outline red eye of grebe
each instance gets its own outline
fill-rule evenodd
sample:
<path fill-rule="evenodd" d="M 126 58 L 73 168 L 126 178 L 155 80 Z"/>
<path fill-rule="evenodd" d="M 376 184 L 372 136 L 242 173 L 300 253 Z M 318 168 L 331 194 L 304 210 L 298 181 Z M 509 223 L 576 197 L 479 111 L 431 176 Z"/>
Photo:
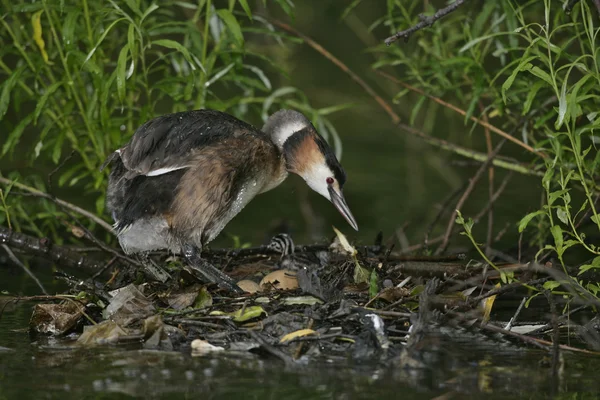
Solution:
<path fill-rule="evenodd" d="M 327 184 L 330 185 L 334 183 L 334 179 L 332 177 L 328 177 L 326 180 Z"/>

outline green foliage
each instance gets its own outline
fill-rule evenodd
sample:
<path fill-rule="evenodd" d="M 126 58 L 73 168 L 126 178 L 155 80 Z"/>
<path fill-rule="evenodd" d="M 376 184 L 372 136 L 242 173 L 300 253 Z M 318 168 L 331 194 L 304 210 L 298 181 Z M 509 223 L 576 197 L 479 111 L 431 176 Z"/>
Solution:
<path fill-rule="evenodd" d="M 260 125 L 267 115 L 282 107 L 292 107 L 305 112 L 340 154 L 341 149 L 335 129 L 326 118 L 331 109 L 315 110 L 300 90 L 283 85 L 286 71 L 282 67 L 287 46 L 293 41 L 275 31 L 263 17 L 253 17 L 252 9 L 246 0 L 220 2 L 208 0 L 189 1 L 112 0 L 104 1 L 42 0 L 34 2 L 0 0 L 3 11 L 0 21 L 0 116 L 3 138 L 0 148 L 3 170 L 12 178 L 46 192 L 47 174 L 65 160 L 53 177 L 59 188 L 81 196 L 102 216 L 107 172 L 98 170 L 106 156 L 126 142 L 138 126 L 154 117 L 165 113 L 204 108 L 227 111 L 242 119 Z M 22 204 L 22 198 L 12 196 L 5 198 L 11 205 L 2 209 L 13 213 L 13 226 L 45 236 L 55 233 L 60 220 L 67 217 L 52 204 Z M 22 173 L 7 166 L 18 159 L 22 167 L 34 167 L 38 174 Z M 292 15 L 292 3 L 286 0 L 270 5 Z"/>
<path fill-rule="evenodd" d="M 565 13 L 560 2 L 524 1 L 485 2 L 463 7 L 436 23 L 430 28 L 414 35 L 406 45 L 380 46 L 373 50 L 381 56 L 375 68 L 395 67 L 404 81 L 434 96 L 440 97 L 466 110 L 465 123 L 479 111 L 494 125 L 514 134 L 520 134 L 519 140 L 537 150 L 527 155 L 535 170 L 545 171 L 541 184 L 546 198 L 540 209 L 524 216 L 518 225 L 518 232 L 533 232 L 532 242 L 541 250 L 553 251 L 564 266 L 564 258 L 574 250 L 588 258 L 600 255 L 599 243 L 586 239 L 586 233 L 597 238 L 600 233 L 600 220 L 598 210 L 600 155 L 598 151 L 600 120 L 598 110 L 600 103 L 598 88 L 600 78 L 597 12 L 590 1 L 579 1 L 570 14 Z M 391 22 L 391 31 L 402 30 L 418 22 L 417 2 L 388 1 L 389 15 L 376 23 Z M 581 267 L 581 272 L 597 267 L 595 258 Z M 467 234 L 477 248 L 468 223 L 461 219 Z M 414 101 L 414 113 L 419 113 L 423 103 Z M 407 96 L 409 92 L 403 89 L 396 97 L 396 101 Z"/>

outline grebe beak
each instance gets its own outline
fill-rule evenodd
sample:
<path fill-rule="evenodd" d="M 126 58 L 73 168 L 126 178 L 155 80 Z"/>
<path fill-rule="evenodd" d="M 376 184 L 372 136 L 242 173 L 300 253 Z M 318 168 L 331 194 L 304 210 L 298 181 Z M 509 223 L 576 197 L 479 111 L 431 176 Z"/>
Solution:
<path fill-rule="evenodd" d="M 353 228 L 358 232 L 358 226 L 356 221 L 351 212 L 341 191 L 338 192 L 332 185 L 328 185 L 328 189 L 330 196 L 331 201 L 336 208 Z"/>

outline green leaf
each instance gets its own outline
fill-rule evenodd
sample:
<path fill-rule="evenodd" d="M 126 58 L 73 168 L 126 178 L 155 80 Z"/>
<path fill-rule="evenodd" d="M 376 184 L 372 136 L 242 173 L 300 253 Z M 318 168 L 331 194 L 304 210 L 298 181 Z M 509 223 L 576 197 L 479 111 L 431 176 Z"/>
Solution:
<path fill-rule="evenodd" d="M 559 225 L 555 225 L 551 227 L 551 232 L 555 243 L 555 247 L 559 257 L 561 257 L 563 252 L 564 252 L 563 245 L 563 233 L 562 229 Z"/>
<path fill-rule="evenodd" d="M 561 189 L 563 190 L 558 190 L 553 192 L 549 194 L 548 199 L 548 204 L 549 206 L 553 205 L 556 200 L 561 197 L 567 194 L 569 189 Z"/>
<path fill-rule="evenodd" d="M 507 103 L 506 93 L 510 88 L 515 80 L 518 73 L 528 68 L 529 62 L 537 57 L 531 56 L 522 60 L 519 64 L 513 71 L 511 74 L 502 85 L 501 90 L 502 97 L 505 104 Z"/>
<path fill-rule="evenodd" d="M 39 99 L 36 106 L 34 113 L 34 125 L 36 125 L 39 116 L 44 109 L 49 97 L 63 84 L 62 80 L 54 83 L 47 88 L 45 92 Z"/>
<path fill-rule="evenodd" d="M 78 18 L 81 13 L 75 10 L 68 13 L 67 14 L 62 26 L 62 42 L 65 48 L 69 49 L 74 48 L 76 44 L 77 38 L 75 34 L 75 30 L 77 26 Z"/>
<path fill-rule="evenodd" d="M 468 42 L 462 47 L 459 49 L 459 53 L 461 53 L 469 49 L 479 43 L 489 39 L 497 36 L 518 34 L 516 33 L 518 32 L 499 32 L 501 33 L 496 33 L 479 37 Z"/>
<path fill-rule="evenodd" d="M 369 296 L 370 298 L 374 298 L 378 294 L 379 290 L 379 286 L 378 284 L 379 278 L 375 268 L 371 271 L 369 282 Z"/>
<path fill-rule="evenodd" d="M 142 14 L 140 9 L 136 1 L 137 0 L 124 0 L 125 2 L 132 11 L 139 16 L 143 15 Z"/>
<path fill-rule="evenodd" d="M 593 215 L 592 217 L 591 215 L 591 220 L 595 223 L 600 227 L 600 215 Z"/>
<path fill-rule="evenodd" d="M 529 111 L 531 107 L 536 95 L 540 88 L 544 86 L 544 82 L 537 82 L 529 89 L 525 103 L 523 108 L 522 115 L 526 115 Z"/>
<path fill-rule="evenodd" d="M 237 20 L 233 14 L 229 10 L 225 9 L 217 10 L 217 13 L 224 22 L 229 30 L 232 34 L 235 40 L 239 47 L 243 47 L 244 40 L 240 25 L 238 24 Z"/>
<path fill-rule="evenodd" d="M 123 103 L 125 99 L 126 70 L 127 55 L 129 50 L 129 46 L 125 45 L 120 51 L 117 63 L 116 83 L 117 87 L 117 92 L 119 100 Z"/>
<path fill-rule="evenodd" d="M 225 67 L 218 72 L 213 76 L 205 83 L 205 87 L 208 87 L 214 83 L 230 71 L 235 65 L 234 63 L 231 63 Z"/>
<path fill-rule="evenodd" d="M 193 70 L 196 70 L 191 56 L 188 50 L 184 46 L 177 42 L 173 40 L 167 39 L 158 39 L 160 40 L 153 41 L 152 44 L 176 50 L 180 52 L 188 62 Z"/>
<path fill-rule="evenodd" d="M 562 222 L 566 225 L 568 225 L 568 217 L 567 213 L 564 208 L 565 207 L 558 207 L 556 211 L 557 216 L 561 222 Z"/>
<path fill-rule="evenodd" d="M 523 232 L 523 231 L 527 226 L 531 220 L 535 217 L 539 215 L 545 214 L 545 212 L 541 210 L 539 210 L 528 214 L 524 217 L 523 217 L 519 223 L 518 229 L 519 233 Z"/>
<path fill-rule="evenodd" d="M 249 306 L 251 307 L 246 307 L 229 314 L 232 317 L 234 321 L 239 322 L 243 322 L 260 316 L 267 313 L 261 306 Z"/>
<path fill-rule="evenodd" d="M 89 52 L 84 61 L 84 64 L 91 58 L 105 38 L 114 26 L 118 23 L 122 21 L 126 20 L 126 18 L 119 18 L 109 25 L 105 31 L 102 34 L 100 38 L 96 44 L 90 52 Z"/>
<path fill-rule="evenodd" d="M 10 102 L 10 98 L 11 92 L 14 87 L 18 81 L 21 75 L 25 68 L 25 65 L 13 71 L 13 72 L 10 76 L 4 83 L 0 97 L 0 119 L 6 114 Z"/>
<path fill-rule="evenodd" d="M 555 129 L 559 129 L 562 125 L 564 121 L 567 111 L 567 103 L 566 88 L 568 79 L 565 79 L 563 82 L 559 98 L 559 110 L 557 119 L 555 123 Z"/>
<path fill-rule="evenodd" d="M 537 66 L 533 66 L 529 63 L 527 70 L 531 73 L 537 77 L 542 79 L 546 82 L 552 87 L 554 87 L 554 83 L 552 79 L 549 74 L 538 67 Z"/>
<path fill-rule="evenodd" d="M 18 143 L 21 137 L 23 132 L 28 125 L 32 122 L 33 118 L 33 113 L 31 113 L 24 118 L 20 122 L 15 128 L 8 136 L 2 148 L 2 152 L 0 155 L 1 158 L 8 153 L 8 151 L 13 149 Z"/>
<path fill-rule="evenodd" d="M 281 304 L 288 305 L 308 305 L 323 304 L 323 301 L 315 297 L 311 296 L 297 296 L 293 297 L 287 297 L 281 300 Z"/>
<path fill-rule="evenodd" d="M 253 20 L 252 19 L 252 15 L 251 10 L 247 2 L 247 0 L 238 0 L 239 3 L 244 10 L 249 19 Z"/>
<path fill-rule="evenodd" d="M 208 290 L 207 291 L 206 287 L 202 287 L 199 292 L 197 297 L 193 305 L 194 310 L 195 309 L 200 309 L 212 306 L 213 302 L 213 300 L 212 296 Z"/>
<path fill-rule="evenodd" d="M 556 281 L 548 281 L 543 284 L 543 288 L 547 290 L 552 290 L 560 286 L 560 283 Z"/>
<path fill-rule="evenodd" d="M 140 20 L 140 23 L 142 23 L 148 15 L 149 15 L 154 11 L 158 9 L 160 7 L 156 4 L 153 4 L 145 11 Z"/>

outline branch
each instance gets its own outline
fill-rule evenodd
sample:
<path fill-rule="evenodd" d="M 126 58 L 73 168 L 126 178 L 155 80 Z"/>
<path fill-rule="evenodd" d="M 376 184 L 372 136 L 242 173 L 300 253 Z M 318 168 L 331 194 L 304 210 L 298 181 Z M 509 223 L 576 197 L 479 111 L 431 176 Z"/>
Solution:
<path fill-rule="evenodd" d="M 436 256 L 446 250 L 452 230 L 454 226 L 458 211 L 460 210 L 474 189 L 476 184 L 484 172 L 492 162 L 506 141 L 502 140 L 496 147 L 492 153 L 490 153 L 486 161 L 480 167 L 471 179 L 467 188 L 457 203 L 448 223 L 442 243 L 436 252 Z"/>
<path fill-rule="evenodd" d="M 112 234 L 114 234 L 114 232 L 110 224 L 109 224 L 97 216 L 88 211 L 81 208 L 73 204 L 52 196 L 37 189 L 0 176 L 0 183 L 7 185 L 12 185 L 19 189 L 30 193 L 34 196 L 44 198 L 52 201 L 59 205 L 77 213 L 95 222 Z"/>
<path fill-rule="evenodd" d="M 487 159 L 487 155 L 448 142 L 426 134 L 418 130 L 400 122 L 400 117 L 395 113 L 390 105 L 384 100 L 362 79 L 340 60 L 318 43 L 313 40 L 289 25 L 280 21 L 263 16 L 267 21 L 281 29 L 290 33 L 304 40 L 307 44 L 326 58 L 347 74 L 372 97 L 389 116 L 397 126 L 407 133 L 425 140 L 428 143 L 435 146 L 478 161 L 483 162 Z M 515 171 L 527 175 L 544 175 L 540 172 L 531 170 L 528 168 L 519 164 L 515 164 L 498 159 L 493 159 L 493 165 L 502 168 Z M 515 142 L 523 147 L 523 143 L 506 133 L 508 139 Z M 490 130 L 504 132 L 490 125 Z M 531 148 L 532 153 L 540 154 Z M 478 123 L 482 124 L 483 120 Z"/>
<path fill-rule="evenodd" d="M 408 89 L 414 92 L 427 97 L 432 100 L 441 105 L 465 117 L 467 116 L 467 112 L 435 96 L 429 94 L 418 88 L 408 84 L 380 70 L 375 70 L 375 72 L 387 79 Z M 547 154 L 535 149 L 516 138 L 510 134 L 500 129 L 486 121 L 477 118 L 473 116 L 469 116 L 470 120 L 516 144 L 528 151 L 547 159 Z"/>
<path fill-rule="evenodd" d="M 45 238 L 40 239 L 21 233 L 0 226 L 0 243 L 6 244 L 9 247 L 22 250 L 33 256 L 41 256 L 65 267 L 85 268 L 96 269 L 103 267 L 104 263 L 84 257 L 79 253 L 63 246 L 52 243 L 49 239 Z"/>
<path fill-rule="evenodd" d="M 30 277 L 38 286 L 41 290 L 44 295 L 48 295 L 48 293 L 38 278 L 34 275 L 32 271 L 23 264 L 15 255 L 12 251 L 6 244 L 2 244 L 1 246 L 6 252 L 11 260 L 18 266 L 26 272 Z"/>
<path fill-rule="evenodd" d="M 454 11 L 463 4 L 466 0 L 456 0 L 455 2 L 442 9 L 438 10 L 433 16 L 427 17 L 420 15 L 421 21 L 417 24 L 406 30 L 398 32 L 392 36 L 385 39 L 385 43 L 388 47 L 392 43 L 401 38 L 404 38 L 406 42 L 413 33 L 421 29 L 432 26 L 434 22 L 444 17 Z"/>

